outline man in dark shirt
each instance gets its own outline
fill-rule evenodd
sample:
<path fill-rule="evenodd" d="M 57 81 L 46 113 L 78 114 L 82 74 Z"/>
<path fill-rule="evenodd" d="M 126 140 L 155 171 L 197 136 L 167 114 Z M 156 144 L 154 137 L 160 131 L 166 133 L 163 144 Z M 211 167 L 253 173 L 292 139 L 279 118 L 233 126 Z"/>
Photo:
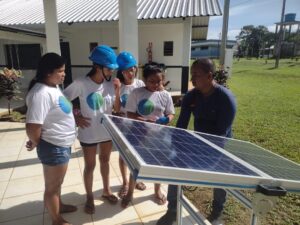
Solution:
<path fill-rule="evenodd" d="M 214 65 L 212 61 L 208 59 L 199 59 L 193 62 L 191 69 L 191 78 L 194 88 L 185 95 L 183 99 L 179 118 L 176 125 L 177 127 L 186 129 L 190 119 L 192 112 L 194 116 L 194 130 L 205 133 L 228 137 L 232 137 L 231 127 L 236 113 L 236 102 L 232 93 L 226 88 L 217 84 L 213 78 L 213 75 L 215 71 Z M 168 212 L 158 220 L 157 225 L 171 225 L 176 220 L 177 198 L 177 186 L 173 185 L 169 185 L 168 190 Z M 226 199 L 226 190 L 216 188 L 214 191 L 214 195 L 212 207 L 212 211 L 208 219 L 213 224 L 220 224 L 220 219 Z"/>

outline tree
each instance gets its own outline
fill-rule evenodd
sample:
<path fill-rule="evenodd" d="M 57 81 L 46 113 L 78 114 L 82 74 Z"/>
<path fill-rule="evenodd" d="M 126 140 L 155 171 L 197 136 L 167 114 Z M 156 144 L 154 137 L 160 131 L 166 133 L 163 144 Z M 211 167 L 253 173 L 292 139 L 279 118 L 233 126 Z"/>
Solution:
<path fill-rule="evenodd" d="M 0 98 L 4 97 L 7 99 L 8 105 L 8 111 L 10 116 L 11 110 L 11 104 L 10 104 L 12 99 L 18 99 L 17 94 L 20 93 L 19 88 L 19 80 L 22 76 L 22 74 L 20 70 L 18 70 L 5 68 L 2 70 L 0 70 Z"/>
<path fill-rule="evenodd" d="M 260 25 L 256 27 L 252 25 L 247 25 L 242 28 L 240 33 L 239 34 L 236 38 L 240 41 L 240 48 L 242 53 L 243 51 L 243 55 L 249 57 L 259 57 L 259 53 L 260 49 L 269 47 L 275 43 L 275 33 L 269 32 L 267 28 L 267 27 Z"/>

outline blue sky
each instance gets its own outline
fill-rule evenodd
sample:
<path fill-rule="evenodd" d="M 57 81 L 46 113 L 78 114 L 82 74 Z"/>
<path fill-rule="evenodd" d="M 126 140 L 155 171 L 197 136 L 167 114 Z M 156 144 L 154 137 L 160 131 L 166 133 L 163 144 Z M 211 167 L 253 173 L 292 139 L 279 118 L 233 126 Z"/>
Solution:
<path fill-rule="evenodd" d="M 269 30 L 275 32 L 275 22 L 280 22 L 282 5 L 283 0 L 230 0 L 230 9 L 228 29 L 228 39 L 235 39 L 235 36 L 238 35 L 241 29 L 245 25 L 256 25 L 254 26 L 262 25 L 266 26 Z M 222 16 L 215 16 L 210 18 L 208 33 L 208 39 L 219 39 L 220 33 L 222 30 Z M 290 13 L 296 13 L 296 20 L 300 21 L 300 0 L 286 0 L 285 14 Z M 219 0 L 223 11 L 224 0 Z"/>

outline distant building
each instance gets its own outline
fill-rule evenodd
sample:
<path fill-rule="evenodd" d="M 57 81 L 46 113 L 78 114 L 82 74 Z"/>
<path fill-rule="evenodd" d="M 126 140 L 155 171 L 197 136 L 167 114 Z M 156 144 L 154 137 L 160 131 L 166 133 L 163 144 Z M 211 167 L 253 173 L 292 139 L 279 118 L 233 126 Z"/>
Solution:
<path fill-rule="evenodd" d="M 209 40 L 205 40 L 194 42 L 191 45 L 191 58 L 201 58 L 205 57 L 210 58 L 218 58 L 220 54 L 220 52 L 221 40 L 213 39 Z M 236 49 L 237 47 L 237 41 L 233 40 L 228 40 L 227 43 L 226 48 L 232 49 L 232 48 Z"/>
<path fill-rule="evenodd" d="M 282 25 L 283 35 L 283 37 L 281 47 L 281 51 L 280 56 L 283 57 L 289 57 L 300 56 L 300 41 L 299 43 L 300 35 L 300 21 L 296 21 L 296 13 L 290 13 L 285 15 L 284 22 L 282 23 L 278 22 L 274 24 L 276 24 L 276 28 L 275 32 L 278 36 L 280 32 L 280 25 Z M 293 35 L 297 36 L 292 40 L 289 38 Z M 276 53 L 277 49 L 277 45 L 275 45 L 274 54 Z M 296 32 L 292 33 L 293 28 L 296 28 Z"/>

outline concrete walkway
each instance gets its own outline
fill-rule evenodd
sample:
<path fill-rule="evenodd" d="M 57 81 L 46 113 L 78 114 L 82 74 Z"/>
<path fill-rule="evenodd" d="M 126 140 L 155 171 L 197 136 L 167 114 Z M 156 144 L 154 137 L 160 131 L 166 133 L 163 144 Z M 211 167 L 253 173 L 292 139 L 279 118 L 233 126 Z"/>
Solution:
<path fill-rule="evenodd" d="M 27 139 L 23 123 L 12 123 L 2 122 L 0 125 L 0 225 L 52 225 L 49 216 L 44 210 L 43 199 L 44 184 L 43 179 L 42 166 L 37 158 L 35 150 L 28 152 L 25 147 Z M 94 192 L 96 208 L 96 213 L 91 216 L 84 213 L 83 208 L 85 200 L 85 192 L 83 182 L 83 168 L 84 164 L 81 147 L 77 141 L 73 146 L 72 152 L 72 156 L 62 189 L 62 198 L 65 203 L 77 205 L 79 211 L 68 214 L 64 214 L 64 217 L 74 225 L 84 224 L 89 225 L 115 225 L 119 224 L 134 225 L 154 225 L 159 217 L 165 213 L 168 205 L 158 206 L 154 201 L 154 192 L 152 183 L 147 183 L 147 189 L 144 191 L 136 191 L 134 194 L 134 199 L 128 208 L 124 209 L 121 207 L 120 202 L 116 205 L 111 205 L 107 202 L 103 202 L 100 198 L 102 191 L 102 183 L 98 161 L 94 176 Z M 112 154 L 110 166 L 111 170 L 110 175 L 110 179 L 112 190 L 116 195 L 121 185 L 121 179 L 118 164 L 118 154 L 115 150 Z M 184 210 L 184 215 L 183 224 L 186 225 L 194 224 Z M 163 185 L 164 192 L 167 190 L 167 186 Z"/>

